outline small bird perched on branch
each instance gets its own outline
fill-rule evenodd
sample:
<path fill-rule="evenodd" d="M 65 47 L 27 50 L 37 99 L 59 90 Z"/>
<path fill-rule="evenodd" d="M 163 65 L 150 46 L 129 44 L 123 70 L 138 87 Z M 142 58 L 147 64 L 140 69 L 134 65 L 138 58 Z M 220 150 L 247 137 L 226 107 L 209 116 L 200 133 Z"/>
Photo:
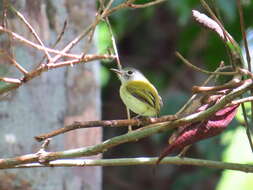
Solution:
<path fill-rule="evenodd" d="M 162 100 L 158 93 L 156 89 L 141 72 L 133 68 L 127 67 L 123 69 L 110 69 L 113 71 L 118 74 L 118 76 L 121 82 L 120 92 L 120 96 L 127 108 L 140 116 L 158 116 L 160 112 L 160 110 L 162 106 L 163 105 Z"/>

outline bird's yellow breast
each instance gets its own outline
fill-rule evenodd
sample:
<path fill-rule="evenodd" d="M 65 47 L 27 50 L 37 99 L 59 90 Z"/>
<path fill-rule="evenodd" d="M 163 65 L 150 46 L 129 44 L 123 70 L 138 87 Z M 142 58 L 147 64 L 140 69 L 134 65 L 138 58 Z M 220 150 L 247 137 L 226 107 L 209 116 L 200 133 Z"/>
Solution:
<path fill-rule="evenodd" d="M 138 80 L 134 80 L 136 81 L 128 81 L 122 84 L 120 88 L 120 96 L 126 107 L 135 113 L 139 115 L 146 116 L 156 116 L 159 114 L 161 105 L 161 101 L 157 91 L 153 85 L 144 81 Z"/>

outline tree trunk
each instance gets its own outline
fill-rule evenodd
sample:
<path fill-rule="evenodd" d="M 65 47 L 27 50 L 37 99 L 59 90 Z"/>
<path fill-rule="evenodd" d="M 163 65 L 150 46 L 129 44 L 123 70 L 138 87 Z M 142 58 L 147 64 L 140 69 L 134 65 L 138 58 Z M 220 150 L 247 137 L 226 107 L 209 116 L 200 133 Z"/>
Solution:
<path fill-rule="evenodd" d="M 33 137 L 41 133 L 45 133 L 76 121 L 93 120 L 100 119 L 100 89 L 98 79 L 98 74 L 99 66 L 97 62 L 93 62 L 85 65 L 58 69 L 45 73 L 16 90 L 1 98 L 0 107 L 0 151 L 1 157 L 11 157 L 29 153 L 33 153 L 39 150 L 41 144 L 36 142 Z M 26 18 L 35 29 L 47 47 L 51 45 L 55 42 L 57 36 L 61 31 L 65 18 L 69 22 L 62 40 L 57 46 L 59 50 L 88 26 L 95 17 L 95 1 L 90 0 L 42 1 L 27 0 L 25 1 L 17 1 L 15 6 Z M 93 167 L 87 168 L 83 167 L 81 168 L 52 168 L 18 169 L 8 170 L 0 173 L 0 189 L 19 189 L 54 190 L 67 189 L 84 190 L 97 190 L 101 189 L 101 183 L 102 171 L 100 167 Z M 49 151 L 54 151 L 91 145 L 101 142 L 102 132 L 98 127 L 94 129 L 88 129 L 78 130 L 53 138 L 49 146 Z M 1 48 L 13 54 L 16 60 L 24 67 L 29 70 L 38 64 L 43 56 L 43 52 L 39 52 L 13 40 L 9 40 L 8 36 L 5 35 L 0 42 Z M 24 24 L 16 17 L 10 17 L 7 24 L 10 29 L 35 42 L 34 38 Z M 8 59 L 0 59 L 0 74 L 5 73 L 5 76 L 20 76 L 17 70 L 10 65 L 7 65 Z M 78 53 L 82 52 L 84 47 L 85 41 L 83 41 L 74 48 L 73 52 Z M 91 52 L 95 51 L 94 44 Z"/>

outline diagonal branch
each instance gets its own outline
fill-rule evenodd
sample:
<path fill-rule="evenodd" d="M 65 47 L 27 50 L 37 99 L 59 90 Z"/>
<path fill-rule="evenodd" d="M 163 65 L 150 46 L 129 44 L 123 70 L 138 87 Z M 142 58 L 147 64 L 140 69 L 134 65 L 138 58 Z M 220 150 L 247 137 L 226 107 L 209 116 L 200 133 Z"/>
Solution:
<path fill-rule="evenodd" d="M 213 75 L 229 75 L 229 76 L 238 74 L 238 72 L 221 72 L 217 71 L 213 72 L 202 69 L 192 64 L 186 59 L 178 52 L 175 53 L 178 58 L 181 59 L 182 62 L 191 68 L 195 70 L 206 74 Z"/>
<path fill-rule="evenodd" d="M 28 71 L 18 63 L 15 59 L 10 56 L 9 56 L 7 52 L 3 51 L 3 53 L 12 63 L 19 71 L 25 75 L 29 74 L 28 73 Z M 1 53 L 1 49 L 0 51 Z"/>
<path fill-rule="evenodd" d="M 37 49 L 40 50 L 45 51 L 45 50 L 52 53 L 67 57 L 72 58 L 80 58 L 80 56 L 79 55 L 66 53 L 62 51 L 57 50 L 45 47 L 42 46 L 34 43 L 26 39 L 18 34 L 11 31 L 1 26 L 0 27 L 0 31 L 4 32 L 16 39 L 25 44 L 32 47 Z"/>
<path fill-rule="evenodd" d="M 46 56 L 47 56 L 47 57 L 50 63 L 51 58 L 50 53 L 49 55 L 48 51 L 42 41 L 39 37 L 35 30 L 34 29 L 22 14 L 13 7 L 14 6 L 9 5 L 9 6 L 11 10 L 12 11 L 19 17 L 31 32 L 40 45 L 42 46 Z"/>

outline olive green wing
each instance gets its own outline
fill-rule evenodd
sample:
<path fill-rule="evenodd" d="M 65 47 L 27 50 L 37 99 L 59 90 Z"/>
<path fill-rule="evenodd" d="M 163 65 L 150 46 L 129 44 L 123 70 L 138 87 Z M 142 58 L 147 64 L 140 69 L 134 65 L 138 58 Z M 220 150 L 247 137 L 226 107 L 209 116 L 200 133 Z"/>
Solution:
<path fill-rule="evenodd" d="M 156 112 L 159 113 L 161 105 L 162 105 L 161 97 L 159 96 L 157 91 L 153 86 L 152 84 L 147 84 L 147 82 L 143 81 L 129 81 L 126 85 L 126 90 L 127 88 L 128 92 L 141 101 L 149 105 L 158 111 Z"/>

